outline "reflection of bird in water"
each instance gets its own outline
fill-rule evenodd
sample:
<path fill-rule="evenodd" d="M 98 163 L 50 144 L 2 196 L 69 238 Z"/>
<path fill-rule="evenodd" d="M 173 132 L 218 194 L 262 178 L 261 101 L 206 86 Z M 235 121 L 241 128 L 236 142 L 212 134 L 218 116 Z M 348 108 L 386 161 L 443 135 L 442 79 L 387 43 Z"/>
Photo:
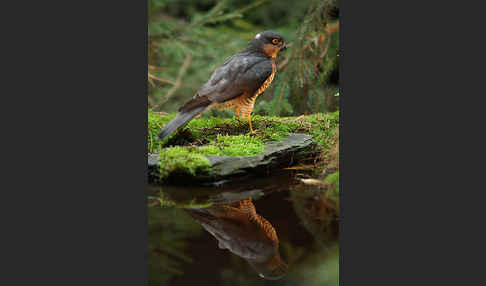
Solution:
<path fill-rule="evenodd" d="M 272 280 L 281 278 L 287 271 L 287 266 L 280 257 L 278 249 L 279 243 L 275 230 L 271 224 L 265 219 L 257 214 L 254 206 L 250 198 L 238 201 L 230 205 L 218 206 L 213 206 L 208 208 L 185 210 L 210 233 L 218 240 L 220 249 L 227 249 L 239 256 L 246 259 L 259 274 L 263 278 Z"/>

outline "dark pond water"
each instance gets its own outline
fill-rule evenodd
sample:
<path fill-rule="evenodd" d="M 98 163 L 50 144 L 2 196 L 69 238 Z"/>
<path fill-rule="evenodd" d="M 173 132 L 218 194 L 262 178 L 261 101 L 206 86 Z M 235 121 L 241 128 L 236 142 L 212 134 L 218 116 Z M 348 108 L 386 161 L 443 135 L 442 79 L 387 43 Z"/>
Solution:
<path fill-rule="evenodd" d="M 253 178 L 245 177 L 230 181 L 191 187 L 150 185 L 148 190 L 149 198 L 149 285 L 249 285 L 338 285 L 339 246 L 338 241 L 338 203 L 327 196 L 322 186 L 302 182 L 308 175 L 303 171 L 287 170 L 261 178 Z"/>

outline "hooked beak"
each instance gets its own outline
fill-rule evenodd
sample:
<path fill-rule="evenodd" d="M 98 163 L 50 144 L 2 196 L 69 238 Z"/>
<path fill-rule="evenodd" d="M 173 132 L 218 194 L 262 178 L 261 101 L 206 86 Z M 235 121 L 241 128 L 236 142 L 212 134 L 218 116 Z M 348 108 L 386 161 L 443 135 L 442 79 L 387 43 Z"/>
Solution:
<path fill-rule="evenodd" d="M 284 42 L 281 48 L 282 51 L 287 49 L 287 46 Z"/>

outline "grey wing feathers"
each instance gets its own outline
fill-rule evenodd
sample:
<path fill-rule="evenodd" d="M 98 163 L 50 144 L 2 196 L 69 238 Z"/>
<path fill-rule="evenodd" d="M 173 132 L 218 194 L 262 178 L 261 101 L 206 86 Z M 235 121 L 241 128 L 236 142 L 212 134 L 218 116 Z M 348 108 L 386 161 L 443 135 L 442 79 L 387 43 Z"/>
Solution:
<path fill-rule="evenodd" d="M 208 82 L 202 87 L 198 93 L 198 96 L 205 96 L 213 102 L 224 102 L 242 94 L 242 93 L 247 92 L 251 94 L 255 92 L 272 73 L 272 64 L 267 58 L 252 56 L 242 56 L 236 55 L 231 58 L 222 66 L 215 71 Z"/>

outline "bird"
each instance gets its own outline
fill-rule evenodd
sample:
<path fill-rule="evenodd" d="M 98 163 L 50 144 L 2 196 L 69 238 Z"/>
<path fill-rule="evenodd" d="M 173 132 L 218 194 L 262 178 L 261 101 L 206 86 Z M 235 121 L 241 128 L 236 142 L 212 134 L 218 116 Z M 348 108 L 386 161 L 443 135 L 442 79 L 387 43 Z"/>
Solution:
<path fill-rule="evenodd" d="M 281 258 L 279 254 L 279 242 L 278 237 L 274 228 L 266 219 L 257 214 L 251 198 L 247 198 L 233 203 L 229 205 L 215 205 L 207 208 L 193 209 L 186 209 L 186 212 L 199 223 L 211 234 L 217 239 L 219 248 L 223 249 L 227 249 L 233 253 L 247 260 L 260 277 L 269 280 L 276 280 L 281 278 L 288 272 L 288 266 Z"/>
<path fill-rule="evenodd" d="M 234 109 L 240 124 L 241 124 L 240 113 L 242 118 L 247 118 L 249 123 L 250 135 L 256 134 L 252 127 L 251 120 L 251 116 L 256 98 L 267 89 L 272 82 L 277 71 L 276 59 L 277 55 L 281 50 L 285 50 L 287 46 L 285 40 L 278 32 L 271 30 L 267 30 L 257 34 L 242 51 L 230 57 L 219 67 L 214 71 L 210 78 L 191 99 L 184 103 L 179 109 L 178 115 L 161 130 L 158 136 L 160 140 L 162 140 L 184 126 L 194 118 L 204 112 L 209 110 L 214 107 L 221 109 Z"/>

